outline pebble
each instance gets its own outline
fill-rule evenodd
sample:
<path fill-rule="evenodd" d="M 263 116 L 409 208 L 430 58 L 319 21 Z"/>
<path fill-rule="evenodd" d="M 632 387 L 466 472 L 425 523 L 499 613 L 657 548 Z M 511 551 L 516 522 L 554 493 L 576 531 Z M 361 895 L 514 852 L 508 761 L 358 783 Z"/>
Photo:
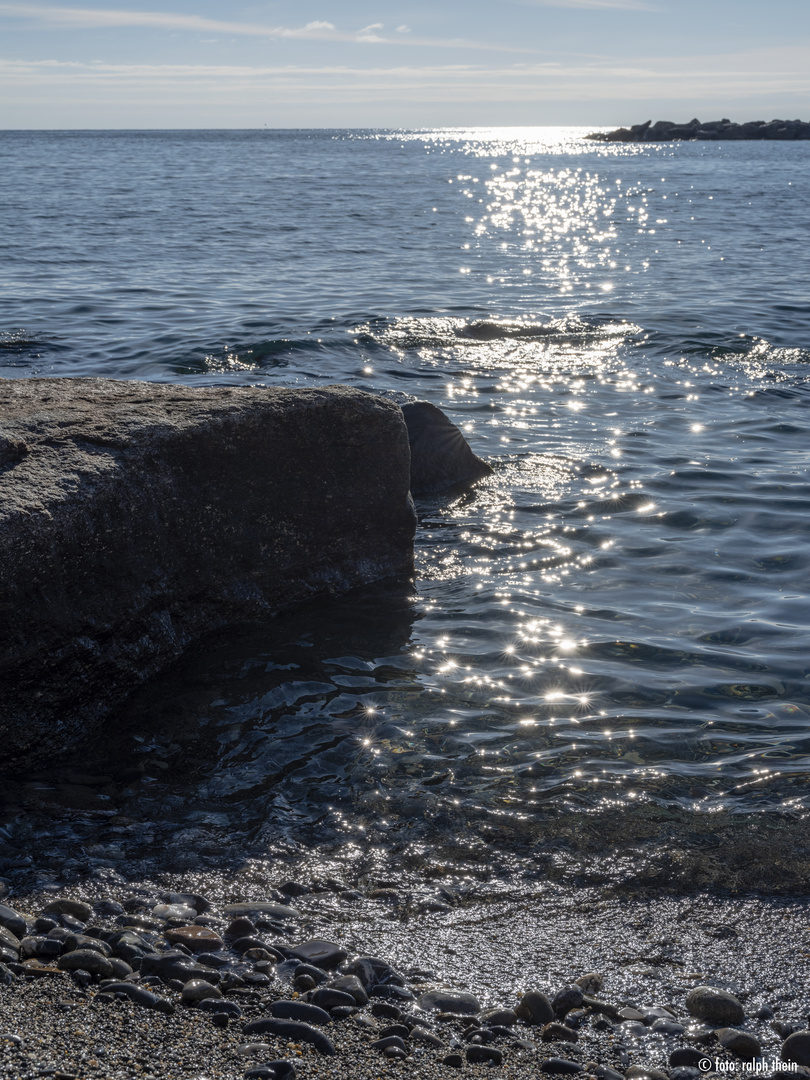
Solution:
<path fill-rule="evenodd" d="M 221 937 L 209 928 L 195 925 L 187 925 L 170 929 L 165 932 L 165 938 L 172 945 L 183 945 L 192 952 L 216 951 L 224 946 L 224 942 Z"/>
<path fill-rule="evenodd" d="M 113 975 L 113 968 L 111 962 L 99 952 L 89 949 L 78 949 L 58 957 L 57 965 L 60 970 L 67 971 L 82 970 L 99 977 L 108 978 Z"/>
<path fill-rule="evenodd" d="M 515 1011 L 510 1009 L 495 1009 L 483 1010 L 479 1018 L 484 1022 L 490 1025 L 498 1025 L 510 1027 L 517 1023 L 518 1017 Z"/>
<path fill-rule="evenodd" d="M 555 1016 L 550 1000 L 543 992 L 531 991 L 523 995 L 515 1011 L 518 1017 L 533 1025 L 543 1025 L 554 1020 Z"/>
<path fill-rule="evenodd" d="M 25 920 L 17 911 L 0 902 L 0 925 L 11 932 L 17 939 L 21 939 L 27 934 L 27 928 Z"/>
<path fill-rule="evenodd" d="M 184 984 L 181 994 L 182 1001 L 187 1004 L 195 1004 L 206 999 L 222 999 L 222 992 L 216 987 L 207 981 L 202 979 L 193 979 Z"/>
<path fill-rule="evenodd" d="M 295 908 L 273 902 L 255 902 L 253 903 L 240 903 L 228 905 L 222 909 L 224 914 L 233 918 L 242 917 L 264 916 L 265 918 L 281 920 L 296 920 L 300 918 L 300 912 Z"/>
<path fill-rule="evenodd" d="M 460 1054 L 454 1053 L 445 1056 L 442 1060 L 441 1064 L 454 1068 L 463 1068 L 464 1063 L 464 1059 Z"/>
<path fill-rule="evenodd" d="M 290 1000 L 281 1000 L 273 1002 L 270 1010 L 273 1017 L 299 1021 L 306 1023 L 322 1025 L 331 1023 L 331 1018 L 328 1012 L 314 1004 Z"/>
<path fill-rule="evenodd" d="M 750 1033 L 731 1028 L 722 1028 L 715 1033 L 721 1045 L 743 1060 L 749 1061 L 762 1056 L 762 1049 L 759 1040 Z"/>
<path fill-rule="evenodd" d="M 583 1072 L 582 1065 L 567 1059 L 559 1058 L 549 1058 L 541 1063 L 540 1068 L 542 1072 L 562 1074 L 573 1074 Z"/>
<path fill-rule="evenodd" d="M 426 1011 L 448 1012 L 460 1015 L 474 1015 L 481 1011 L 481 1006 L 478 1000 L 474 995 L 466 993 L 455 993 L 444 991 L 431 991 L 420 996 L 417 1003 L 420 1008 Z"/>
<path fill-rule="evenodd" d="M 670 1080 L 666 1072 L 647 1065 L 631 1065 L 625 1072 L 625 1080 Z"/>
<path fill-rule="evenodd" d="M 43 910 L 43 915 L 64 915 L 71 916 L 85 924 L 91 919 L 93 912 L 92 907 L 86 903 L 65 898 L 60 898 L 49 903 Z"/>
<path fill-rule="evenodd" d="M 122 993 L 134 1003 L 146 1008 L 153 1009 L 171 1016 L 175 1011 L 174 1005 L 167 999 L 153 993 L 135 984 L 123 981 L 103 985 L 104 994 L 114 996 Z M 99 994 L 97 998 L 103 996 Z"/>
<path fill-rule="evenodd" d="M 321 939 L 312 939 L 294 948 L 291 955 L 305 962 L 327 969 L 333 969 L 339 966 L 347 957 L 347 952 L 337 944 Z"/>
<path fill-rule="evenodd" d="M 743 1022 L 744 1018 L 743 1006 L 735 996 L 728 992 L 717 988 L 703 985 L 691 990 L 686 999 L 686 1006 L 689 1014 L 713 1024 L 726 1024 L 735 1025 Z"/>
<path fill-rule="evenodd" d="M 564 1017 L 567 1013 L 573 1009 L 579 1008 L 582 1004 L 584 995 L 581 987 L 576 984 L 571 984 L 558 992 L 552 1000 L 552 1007 L 556 1016 L 560 1018 Z"/>
<path fill-rule="evenodd" d="M 780 1057 L 782 1061 L 794 1063 L 801 1066 L 810 1066 L 810 1030 L 800 1030 L 788 1036 L 781 1048 Z"/>
<path fill-rule="evenodd" d="M 698 1067 L 699 1063 L 706 1058 L 706 1053 L 691 1047 L 683 1047 L 674 1050 L 670 1053 L 668 1061 L 671 1066 L 676 1067 Z"/>
<path fill-rule="evenodd" d="M 372 1049 L 385 1050 L 392 1046 L 407 1051 L 407 1047 L 402 1037 L 395 1035 L 391 1035 L 375 1040 L 370 1044 Z"/>
<path fill-rule="evenodd" d="M 329 1038 L 321 1032 L 305 1023 L 296 1022 L 291 1020 L 273 1018 L 254 1021 L 243 1028 L 243 1035 L 255 1035 L 268 1034 L 289 1039 L 295 1042 L 306 1042 L 312 1044 L 320 1053 L 331 1056 L 335 1054 L 335 1047 Z"/>
<path fill-rule="evenodd" d="M 199 1001 L 198 1008 L 202 1011 L 206 1012 L 224 1014 L 234 1019 L 239 1018 L 243 1015 L 242 1009 L 236 1002 L 223 999 L 211 998 L 205 998 Z"/>
<path fill-rule="evenodd" d="M 483 1045 L 471 1045 L 467 1048 L 466 1055 L 466 1060 L 470 1063 L 491 1063 L 497 1066 L 501 1065 L 503 1060 L 503 1052 L 499 1049 L 491 1046 Z"/>
<path fill-rule="evenodd" d="M 578 1041 L 578 1033 L 562 1023 L 554 1021 L 543 1026 L 541 1035 L 543 1042 L 558 1041 L 566 1041 L 574 1043 Z"/>
<path fill-rule="evenodd" d="M 365 1005 L 369 1002 L 369 998 L 360 980 L 356 976 L 350 975 L 338 978 L 331 981 L 328 988 L 334 991 L 344 993 L 352 997 L 356 1005 L 361 1006 Z M 321 1004 L 317 1000 L 316 1003 Z"/>
<path fill-rule="evenodd" d="M 353 1007 L 357 1005 L 357 999 L 353 995 L 334 988 L 327 987 L 323 987 L 315 991 L 311 999 L 314 1005 L 328 1011 L 336 1007 L 349 1006 Z M 370 999 L 366 996 L 366 1002 Z"/>

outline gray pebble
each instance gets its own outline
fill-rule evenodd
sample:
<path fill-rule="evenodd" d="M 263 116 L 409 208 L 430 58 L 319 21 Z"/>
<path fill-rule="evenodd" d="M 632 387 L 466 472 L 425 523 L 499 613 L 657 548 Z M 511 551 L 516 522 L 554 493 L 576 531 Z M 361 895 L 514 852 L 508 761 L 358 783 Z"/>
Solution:
<path fill-rule="evenodd" d="M 517 1016 L 532 1025 L 543 1025 L 554 1020 L 554 1012 L 550 1000 L 543 992 L 531 991 L 524 994 L 515 1010 Z"/>
<path fill-rule="evenodd" d="M 448 1012 L 463 1015 L 473 1015 L 481 1011 L 481 1006 L 477 998 L 467 993 L 456 993 L 441 991 L 433 991 L 420 996 L 418 1000 L 418 1007 L 426 1011 Z"/>
<path fill-rule="evenodd" d="M 781 1048 L 780 1057 L 782 1061 L 795 1063 L 801 1066 L 810 1066 L 810 1030 L 801 1030 L 788 1036 Z"/>
<path fill-rule="evenodd" d="M 743 1006 L 735 996 L 728 992 L 717 988 L 703 985 L 695 988 L 687 995 L 686 1002 L 687 1009 L 691 1015 L 714 1024 L 726 1024 L 735 1025 L 741 1023 L 744 1019 L 744 1013 Z"/>
<path fill-rule="evenodd" d="M 720 1044 L 743 1060 L 749 1061 L 762 1056 L 762 1050 L 759 1040 L 749 1033 L 732 1028 L 723 1028 L 716 1032 Z"/>
<path fill-rule="evenodd" d="M 632 1065 L 625 1071 L 625 1080 L 669 1080 L 668 1074 L 660 1069 L 645 1065 Z"/>
<path fill-rule="evenodd" d="M 541 1038 L 544 1042 L 559 1041 L 578 1042 L 578 1033 L 562 1023 L 554 1021 L 543 1026 Z"/>

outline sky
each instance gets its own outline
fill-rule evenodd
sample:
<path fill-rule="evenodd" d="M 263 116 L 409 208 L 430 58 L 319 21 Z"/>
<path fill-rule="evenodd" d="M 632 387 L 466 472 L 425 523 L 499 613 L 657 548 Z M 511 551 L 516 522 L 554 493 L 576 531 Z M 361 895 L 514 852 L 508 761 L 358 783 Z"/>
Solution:
<path fill-rule="evenodd" d="M 280 0 L 222 3 L 215 0 L 91 0 L 5 3 L 0 0 L 0 129 L 157 128 L 271 128 L 624 125 L 652 120 L 810 118 L 810 0 L 431 0 Z"/>

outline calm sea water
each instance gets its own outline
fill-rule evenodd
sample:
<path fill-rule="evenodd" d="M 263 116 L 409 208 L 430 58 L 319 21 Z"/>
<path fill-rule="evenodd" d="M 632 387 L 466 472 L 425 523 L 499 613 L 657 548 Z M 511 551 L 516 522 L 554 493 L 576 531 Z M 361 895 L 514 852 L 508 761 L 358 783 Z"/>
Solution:
<path fill-rule="evenodd" d="M 212 385 L 306 386 L 337 382 L 432 400 L 449 414 L 496 473 L 463 495 L 421 502 L 416 587 L 386 586 L 208 642 L 134 700 L 101 745 L 8 786 L 0 829 L 6 866 L 23 875 L 206 864 L 265 855 L 298 843 L 419 849 L 428 860 L 454 849 L 539 852 L 576 847 L 576 835 L 613 835 L 656 819 L 695 829 L 712 813 L 747 824 L 763 812 L 798 821 L 807 807 L 810 725 L 808 622 L 810 387 L 810 143 L 688 143 L 632 146 L 591 144 L 572 129 L 0 133 L 0 375 L 93 375 Z"/>

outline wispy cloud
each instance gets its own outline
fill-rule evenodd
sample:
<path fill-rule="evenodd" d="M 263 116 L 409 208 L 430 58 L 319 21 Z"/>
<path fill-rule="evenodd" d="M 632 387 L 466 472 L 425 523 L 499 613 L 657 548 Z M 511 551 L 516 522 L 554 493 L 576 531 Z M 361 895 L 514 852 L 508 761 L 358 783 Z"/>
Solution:
<path fill-rule="evenodd" d="M 612 9 L 636 11 L 654 11 L 659 10 L 656 6 L 643 0 L 508 0 L 510 2 L 526 6 L 538 6 L 577 9 L 604 10 Z"/>
<path fill-rule="evenodd" d="M 314 67 L 295 66 L 116 64 L 48 60 L 32 61 L 0 60 L 0 87 L 18 99 L 22 93 L 46 86 L 93 100 L 102 86 L 108 98 L 129 101 L 133 89 L 162 100 L 249 100 L 265 91 L 292 101 L 364 102 L 373 91 L 375 98 L 431 102 L 593 100 L 609 95 L 611 99 L 643 102 L 700 98 L 729 105 L 736 101 L 771 94 L 794 95 L 801 101 L 810 91 L 810 46 L 795 46 L 697 57 L 648 57 L 641 63 L 606 57 L 589 62 L 554 62 L 489 66 L 470 64 L 378 66 L 366 67 L 333 65 Z"/>
<path fill-rule="evenodd" d="M 201 16 L 167 12 L 90 9 L 16 3 L 0 3 L 0 15 L 39 21 L 50 25 L 76 27 L 81 29 L 102 28 L 120 29 L 133 27 L 210 32 L 255 37 L 322 40 L 351 43 L 370 43 L 414 47 L 467 49 L 509 53 L 536 54 L 537 49 L 472 41 L 460 38 L 450 40 L 404 37 L 401 32 L 393 38 L 376 34 L 383 24 L 375 23 L 359 31 L 341 31 L 331 22 L 313 21 L 301 27 L 274 26 L 213 19 Z"/>

